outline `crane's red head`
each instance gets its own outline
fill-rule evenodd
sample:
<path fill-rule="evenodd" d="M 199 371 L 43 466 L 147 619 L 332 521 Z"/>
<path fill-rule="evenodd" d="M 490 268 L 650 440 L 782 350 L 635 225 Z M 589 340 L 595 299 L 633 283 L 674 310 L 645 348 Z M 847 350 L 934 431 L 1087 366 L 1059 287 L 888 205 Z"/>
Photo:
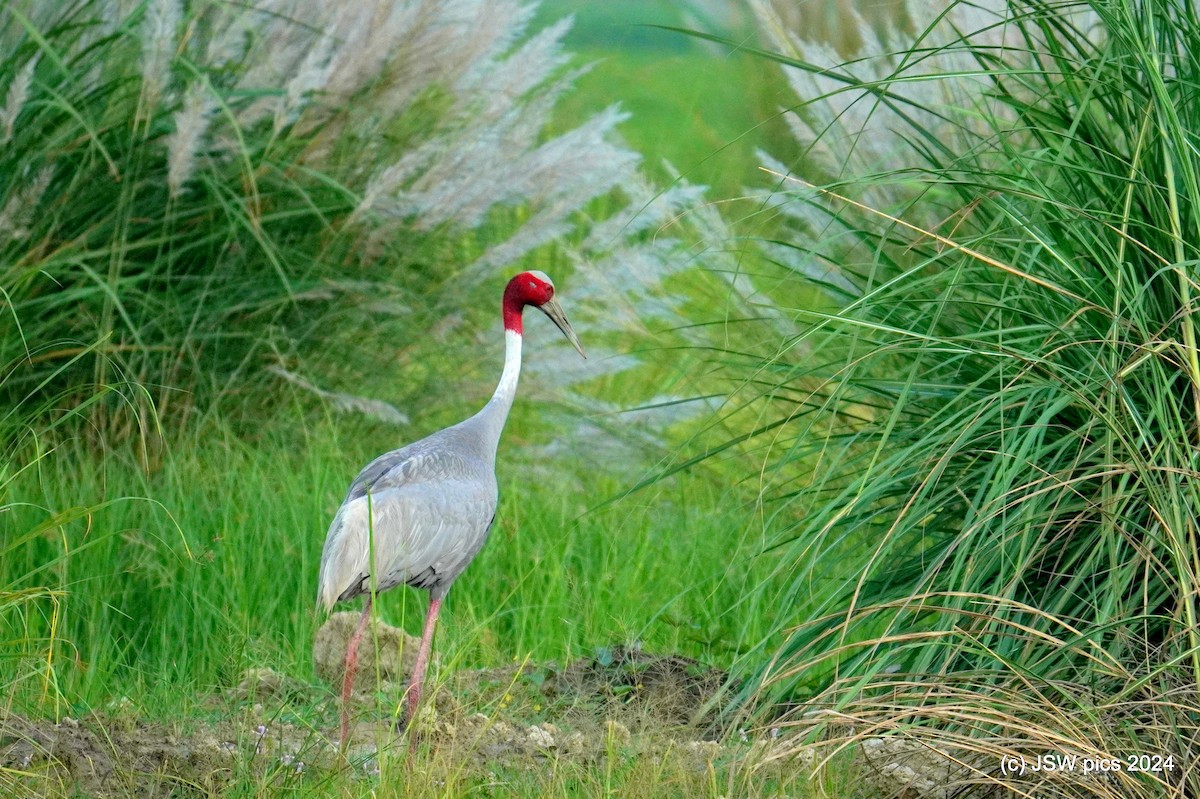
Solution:
<path fill-rule="evenodd" d="M 562 308 L 554 298 L 555 288 L 550 278 L 543 271 L 525 271 L 512 278 L 507 285 L 503 295 L 503 318 L 505 328 L 520 335 L 523 331 L 522 322 L 522 311 L 526 305 L 532 305 L 543 311 L 559 328 L 581 355 L 586 358 L 577 338 Z"/>
<path fill-rule="evenodd" d="M 550 278 L 542 271 L 527 271 L 519 274 L 512 278 L 507 285 L 503 297 L 503 315 L 505 328 L 522 334 L 522 310 L 527 305 L 533 305 L 540 308 L 553 299 L 555 288 Z"/>

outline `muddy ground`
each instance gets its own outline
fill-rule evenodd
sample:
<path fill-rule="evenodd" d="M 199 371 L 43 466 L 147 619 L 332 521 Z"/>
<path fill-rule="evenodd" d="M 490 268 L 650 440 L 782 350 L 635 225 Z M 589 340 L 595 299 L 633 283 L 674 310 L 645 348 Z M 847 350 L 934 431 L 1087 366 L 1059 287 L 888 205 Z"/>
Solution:
<path fill-rule="evenodd" d="M 396 731 L 413 641 L 394 627 L 379 630 L 376 646 L 365 649 L 353 702 L 353 729 L 344 753 L 338 740 L 340 704 L 332 685 L 340 685 L 340 661 L 356 614 L 336 614 L 318 635 L 313 651 L 319 682 L 306 683 L 264 668 L 247 671 L 237 686 L 206 696 L 194 717 L 169 722 L 148 720 L 121 701 L 81 718 L 34 719 L 0 710 L 0 797 L 152 797 L 245 795 L 259 795 L 266 785 L 287 791 L 327 780 L 377 780 L 384 764 L 419 753 L 422 762 L 454 762 L 454 769 L 474 769 L 484 775 L 574 766 L 603 770 L 615 762 L 652 761 L 705 781 L 717 770 L 741 769 L 758 777 L 788 773 L 787 781 L 806 785 L 813 766 L 812 753 L 799 752 L 778 729 L 743 730 L 717 713 L 735 687 L 724 672 L 683 657 L 656 655 L 618 646 L 562 666 L 551 663 L 446 673 L 411 727 L 403 734 Z M 891 764 L 893 785 L 864 795 L 912 796 L 938 793 Z"/>
<path fill-rule="evenodd" d="M 397 732 L 395 723 L 403 692 L 390 686 L 356 695 L 354 727 L 345 760 L 338 751 L 338 704 L 329 687 L 301 685 L 266 669 L 248 674 L 240 688 L 211 697 L 205 702 L 210 718 L 173 723 L 151 722 L 114 709 L 80 718 L 64 717 L 58 722 L 10 714 L 0 717 L 0 770 L 0 794 L 116 796 L 172 796 L 172 786 L 190 786 L 204 793 L 219 793 L 223 783 L 249 771 L 285 779 L 294 774 L 358 769 L 366 779 L 379 771 L 378 757 L 386 750 L 402 750 L 410 742 Z M 648 679 L 639 691 L 629 668 L 600 669 L 594 660 L 581 661 L 564 670 L 525 668 L 463 672 L 441 686 L 432 704 L 426 704 L 412 733 L 417 747 L 451 749 L 480 768 L 494 763 L 535 765 L 552 757 L 596 763 L 618 749 L 633 747 L 656 752 L 672 748 L 692 757 L 700 770 L 721 748 L 702 727 L 687 722 L 688 709 L 698 707 L 717 675 L 694 676 L 678 668 L 682 659 L 643 659 Z M 600 672 L 611 671 L 616 678 L 604 683 Z"/>
<path fill-rule="evenodd" d="M 314 773 L 356 771 L 366 780 L 379 772 L 379 759 L 410 745 L 428 750 L 453 750 L 455 757 L 483 768 L 498 764 L 537 765 L 553 758 L 595 764 L 619 751 L 641 755 L 671 753 L 702 772 L 721 751 L 722 728 L 715 710 L 728 686 L 727 674 L 683 657 L 653 655 L 617 646 L 560 667 L 552 663 L 450 673 L 425 702 L 416 722 L 404 736 L 396 729 L 413 642 L 398 629 L 381 628 L 377 646 L 365 648 L 353 703 L 354 725 L 344 758 L 337 739 L 340 705 L 330 684 L 340 685 L 340 661 L 355 614 L 335 614 L 314 643 L 314 658 L 320 682 L 309 684 L 267 669 L 249 669 L 237 686 L 206 697 L 196 718 L 169 722 L 148 721 L 120 702 L 81 718 L 34 719 L 0 710 L 0 795 L 138 797 L 220 794 L 224 784 L 251 774 L 274 781 L 311 778 Z"/>

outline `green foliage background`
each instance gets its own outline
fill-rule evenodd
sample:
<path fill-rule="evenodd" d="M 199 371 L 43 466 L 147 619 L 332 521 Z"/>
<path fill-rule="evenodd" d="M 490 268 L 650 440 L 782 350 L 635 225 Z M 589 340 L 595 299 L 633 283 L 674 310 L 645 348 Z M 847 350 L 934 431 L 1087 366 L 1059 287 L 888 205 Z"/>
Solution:
<path fill-rule="evenodd" d="M 28 229 L 3 243 L 6 301 L 3 338 L 6 472 L 2 474 L 2 581 L 6 599 L 0 678 L 16 708 L 75 712 L 122 696 L 161 714 L 180 711 L 199 693 L 235 683 L 247 667 L 269 665 L 310 680 L 316 562 L 329 518 L 358 467 L 380 452 L 467 415 L 485 400 L 499 366 L 495 348 L 478 345 L 495 326 L 494 299 L 505 276 L 465 280 L 459 268 L 524 220 L 520 210 L 495 213 L 480 230 L 401 230 L 368 254 L 360 229 L 348 223 L 363 188 L 351 134 L 314 162 L 312 133 L 295 128 L 247 142 L 236 159 L 207 161 L 188 190 L 171 196 L 164 138 L 176 125 L 177 106 L 143 109 L 137 17 L 70 66 L 43 55 L 35 73 L 60 99 L 27 107 L 12 141 L 0 151 L 12 198 L 36 171 L 28 155 L 43 152 L 54 176 Z M 717 472 L 680 478 L 605 506 L 629 486 L 621 476 L 652 465 L 614 461 L 592 470 L 586 452 L 568 447 L 552 459 L 538 454 L 548 442 L 570 436 L 570 420 L 551 403 L 522 400 L 509 423 L 501 461 L 504 503 L 495 538 L 456 590 L 438 643 L 448 665 L 473 666 L 528 657 L 566 661 L 616 643 L 689 654 L 727 666 L 738 658 L 740 642 L 762 638 L 770 593 L 755 591 L 760 530 L 742 511 L 752 498 Z M 617 30 L 616 18 L 583 15 L 573 37 L 586 46 L 577 62 L 599 61 L 559 112 L 551 135 L 562 133 L 637 87 L 623 134 L 684 172 L 717 174 L 709 144 L 676 135 L 681 119 L 705 119 L 719 139 L 752 128 L 752 96 L 727 104 L 697 83 L 671 108 L 648 100 L 711 67 L 724 76 L 728 99 L 752 68 L 743 61 L 720 61 L 679 36 L 644 28 L 635 42 L 589 39 L 588 30 Z M 365 416 L 344 416 L 266 369 L 275 364 L 317 370 L 360 397 L 384 397 L 412 419 L 403 429 Z M 421 119 L 435 119 L 441 99 L 432 93 L 394 123 L 381 158 L 421 139 Z M 647 396 L 665 377 L 661 371 L 591 381 L 595 395 Z M 382 598 L 383 617 L 417 631 L 423 609 L 418 593 L 398 590 Z M 46 45 L 67 51 L 90 25 L 86 2 Z M 524 263 L 557 274 L 569 309 L 572 281 L 550 248 Z M 7 84 L 35 53 L 29 44 L 9 55 Z M 90 69 L 103 76 L 99 93 L 74 78 Z M 358 123 L 353 106 L 335 121 L 352 132 Z M 597 421 L 619 437 L 621 417 Z M 390 302 L 399 310 L 381 317 L 375 309 Z"/>
<path fill-rule="evenodd" d="M 956 4 L 929 20 L 906 10 L 865 20 L 843 11 L 819 44 L 788 31 L 785 3 L 760 4 L 760 29 L 687 36 L 667 29 L 700 24 L 669 3 L 584 4 L 568 43 L 591 67 L 536 139 L 550 142 L 619 100 L 633 113 L 616 130 L 644 156 L 651 185 L 642 211 L 669 197 L 654 226 L 636 230 L 602 275 L 586 250 L 587 226 L 618 218 L 634 189 L 617 186 L 579 198 L 570 231 L 529 249 L 520 262 L 557 274 L 568 309 L 574 284 L 604 353 L 594 379 L 532 384 L 505 431 L 500 522 L 492 542 L 454 591 L 439 642 L 445 669 L 525 659 L 566 661 L 617 643 L 691 655 L 744 678 L 734 706 L 806 746 L 846 747 L 884 730 L 965 763 L 964 786 L 994 788 L 1001 757 L 1053 746 L 1089 753 L 1152 750 L 1185 758 L 1198 747 L 1196 714 L 1200 368 L 1194 320 L 1200 223 L 1197 151 L 1200 20 L 1191 4 L 1058 3 L 1011 3 L 1000 21 L 981 5 Z M 14 709 L 61 714 L 125 697 L 148 713 L 189 713 L 197 696 L 234 684 L 247 667 L 266 664 L 311 681 L 312 589 L 323 530 L 355 469 L 375 454 L 468 413 L 488 395 L 496 351 L 484 343 L 503 276 L 463 268 L 537 216 L 535 203 L 499 202 L 477 224 L 401 225 L 380 240 L 363 235 L 356 216 L 373 183 L 355 165 L 376 127 L 350 109 L 317 165 L 312 128 L 283 126 L 208 164 L 187 193 L 171 192 L 164 139 L 181 109 L 146 106 L 133 35 L 83 49 L 79 64 L 39 63 L 34 74 L 47 90 L 0 154 L 5 199 L 40 185 L 41 153 L 55 154 L 38 208 L 0 243 L 5 309 L 1 336 L 0 677 Z M 385 128 L 386 156 L 412 151 L 453 103 L 431 89 Z M 641 253 L 670 233 L 686 266 L 637 294 Z M 339 413 L 313 394 L 354 402 L 386 396 L 411 416 L 405 426 Z M 1195 789 L 1190 774 L 1115 777 L 1112 796 Z M 421 598 L 403 590 L 383 597 L 384 617 L 415 630 Z M 104 45 L 114 48 L 96 91 L 75 80 Z M 279 379 L 281 369 L 326 375 L 331 393 Z M 6 60 L 0 82 L 14 87 L 33 44 Z M 586 277 L 614 282 L 621 302 L 597 302 Z M 546 2 L 538 24 L 556 19 L 573 3 Z M 712 186 L 706 203 L 689 186 L 677 175 Z"/>

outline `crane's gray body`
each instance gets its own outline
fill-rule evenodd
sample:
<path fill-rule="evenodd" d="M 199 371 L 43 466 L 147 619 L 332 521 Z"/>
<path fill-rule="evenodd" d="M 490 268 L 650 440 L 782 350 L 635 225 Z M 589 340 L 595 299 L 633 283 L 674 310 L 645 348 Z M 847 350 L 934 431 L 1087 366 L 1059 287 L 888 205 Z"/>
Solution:
<path fill-rule="evenodd" d="M 327 607 L 372 590 L 381 591 L 403 584 L 429 590 L 433 599 L 441 599 L 486 542 L 498 505 L 498 488 L 495 473 L 496 450 L 515 392 L 520 363 L 520 335 L 509 335 L 504 373 L 494 396 L 479 413 L 460 423 L 376 459 L 359 473 L 333 520 L 323 548 L 317 602 Z"/>

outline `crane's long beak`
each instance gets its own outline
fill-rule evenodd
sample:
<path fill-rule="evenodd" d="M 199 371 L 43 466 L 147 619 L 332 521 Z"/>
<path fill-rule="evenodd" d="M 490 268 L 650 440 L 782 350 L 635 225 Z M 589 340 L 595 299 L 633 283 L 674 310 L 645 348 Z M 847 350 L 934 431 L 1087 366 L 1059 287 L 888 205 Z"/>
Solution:
<path fill-rule="evenodd" d="M 539 307 L 555 324 L 584 359 L 587 357 L 560 304 L 555 299 L 551 299 Z"/>

